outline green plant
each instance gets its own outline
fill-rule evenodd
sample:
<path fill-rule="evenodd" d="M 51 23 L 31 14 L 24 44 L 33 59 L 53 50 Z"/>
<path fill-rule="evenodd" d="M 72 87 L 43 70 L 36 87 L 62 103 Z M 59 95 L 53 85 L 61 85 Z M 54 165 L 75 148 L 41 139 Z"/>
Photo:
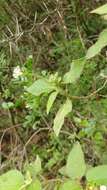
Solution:
<path fill-rule="evenodd" d="M 63 104 L 57 113 L 55 118 L 54 121 L 53 128 L 56 135 L 57 136 L 58 136 L 62 126 L 64 122 L 64 119 L 68 113 L 72 111 L 72 103 L 73 99 L 79 99 L 79 97 L 77 97 L 73 96 L 73 94 L 71 90 L 74 87 L 75 90 L 76 83 L 83 72 L 83 69 L 87 62 L 87 59 L 89 59 L 93 57 L 98 54 L 101 50 L 103 48 L 107 45 L 107 29 L 105 29 L 100 35 L 97 42 L 91 47 L 89 49 L 87 53 L 86 57 L 72 61 L 70 68 L 70 70 L 66 73 L 65 73 L 63 77 L 61 76 L 57 73 L 53 75 L 53 74 L 48 77 L 47 76 L 43 78 L 43 77 L 35 81 L 27 90 L 29 92 L 33 95 L 38 96 L 40 97 L 45 95 L 50 97 L 47 103 L 47 114 L 49 114 L 51 108 L 56 99 L 60 96 L 66 98 L 66 102 L 64 103 Z M 93 13 L 102 14 L 100 15 L 105 15 L 107 5 L 105 5 L 91 12 Z"/>
<path fill-rule="evenodd" d="M 16 170 L 11 170 L 4 174 L 0 176 L 0 189 L 3 190 L 26 190 L 24 189 L 29 190 L 42 190 L 41 184 L 39 180 L 38 181 L 37 176 L 41 171 L 41 162 L 39 157 L 37 155 L 37 158 L 35 162 L 30 164 L 26 165 L 25 170 L 25 175 L 23 175 L 20 171 Z"/>
<path fill-rule="evenodd" d="M 98 39 L 96 43 L 92 46 L 90 47 L 87 53 L 86 58 L 89 59 L 95 56 L 99 53 L 100 53 L 103 48 L 107 46 L 107 29 L 104 29 L 100 34 Z M 101 7 L 96 9 L 91 12 L 91 13 L 95 13 L 100 15 L 104 18 L 105 17 L 106 19 L 107 11 L 107 4 L 106 4 L 102 6 Z"/>
<path fill-rule="evenodd" d="M 72 110 L 72 96 L 70 92 L 69 91 L 69 86 L 71 85 L 75 85 L 76 82 L 79 78 L 82 73 L 84 66 L 86 62 L 85 58 L 81 58 L 72 62 L 71 67 L 69 72 L 65 73 L 64 77 L 61 77 L 57 74 L 59 73 L 51 74 L 48 79 L 47 77 L 43 78 L 43 77 L 37 80 L 28 88 L 27 89 L 28 92 L 35 96 L 49 96 L 49 98 L 47 104 L 47 114 L 48 114 L 55 100 L 59 95 L 67 99 L 66 100 L 61 106 L 55 117 L 54 122 L 53 128 L 56 135 L 57 136 L 58 136 L 62 126 L 64 123 L 64 119 L 68 113 L 70 113 Z"/>
<path fill-rule="evenodd" d="M 84 155 L 81 147 L 79 143 L 76 143 L 73 147 L 71 151 L 68 156 L 68 158 L 65 166 L 59 170 L 59 173 L 64 176 L 61 180 L 56 179 L 55 185 L 56 189 L 61 190 L 67 190 L 65 189 L 72 190 L 70 189 L 77 190 L 81 190 L 83 189 L 81 181 L 83 177 L 86 177 L 86 190 L 89 186 L 93 186 L 93 188 L 97 186 L 103 185 L 107 185 L 107 165 L 103 165 L 95 167 L 88 167 L 85 162 L 84 157 Z M 35 162 L 26 165 L 25 170 L 26 171 L 25 175 L 21 175 L 23 174 L 17 170 L 11 170 L 4 174 L 0 176 L 0 189 L 3 190 L 7 189 L 8 190 L 34 190 L 42 190 L 42 184 L 39 180 L 38 178 L 41 171 L 41 162 L 39 157 L 37 155 L 37 158 Z M 44 183 L 45 185 L 45 180 Z"/>
<path fill-rule="evenodd" d="M 101 56 L 99 60 L 88 60 L 98 54 L 107 44 L 107 28 L 100 35 L 97 42 L 88 50 L 86 57 L 84 57 L 85 51 L 84 39 L 82 39 L 81 27 L 77 26 L 79 36 L 74 37 L 71 41 L 63 37 L 62 32 L 58 32 L 49 47 L 49 52 L 48 57 L 58 63 L 57 73 L 55 68 L 49 71 L 36 68 L 36 73 L 33 69 L 33 57 L 29 56 L 23 65 L 20 64 L 15 60 L 16 67 L 9 69 L 12 71 L 7 73 L 0 71 L 2 92 L 0 95 L 2 96 L 1 106 L 4 112 L 8 112 L 10 120 L 12 111 L 15 121 L 11 123 L 13 128 L 15 124 L 22 123 L 21 129 L 16 129 L 16 135 L 20 138 L 21 137 L 23 143 L 26 143 L 26 147 L 31 143 L 31 148 L 28 149 L 30 159 L 36 154 L 40 155 L 41 159 L 37 155 L 36 161 L 26 164 L 22 173 L 16 170 L 10 171 L 0 177 L 0 189 L 3 190 L 10 188 L 12 190 L 40 190 L 44 189 L 65 190 L 79 190 L 91 188 L 102 185 L 107 185 L 107 164 L 106 153 L 106 136 L 107 132 L 106 127 L 107 116 L 106 85 L 107 73 L 105 69 L 106 65 L 105 58 Z M 104 6 L 92 12 L 93 13 L 97 13 L 105 17 L 107 12 L 107 5 Z M 6 65 L 8 59 L 5 55 L 1 53 L 1 59 L 0 64 L 2 67 Z M 41 27 L 45 35 L 47 30 L 51 34 L 47 21 L 46 26 Z M 69 153 L 67 161 L 65 156 L 73 144 L 74 144 L 73 148 Z M 44 2 L 43 9 L 48 10 L 48 4 Z M 85 156 L 79 143 L 75 143 L 78 140 L 84 148 Z M 94 161 L 94 155 L 96 154 L 100 161 Z M 63 22 L 63 18 L 58 9 L 58 14 L 61 18 Z M 105 154 L 105 163 L 102 155 L 103 151 Z M 41 2 L 37 3 L 42 11 Z M 60 166 L 65 165 L 58 172 L 57 172 Z M 43 47 L 43 55 L 47 52 Z M 43 171 L 41 168 L 41 160 L 43 163 Z M 48 133 L 42 133 L 45 128 Z M 91 166 L 99 164 L 103 164 L 95 167 Z M 10 81 L 7 79 L 11 73 Z M 34 136 L 34 145 L 32 145 L 33 139 Z M 62 129 L 63 124 L 66 128 Z M 8 82 L 8 86 L 6 83 L 6 78 Z M 25 10 L 23 14 L 27 14 Z M 38 15 L 42 16 L 42 12 Z M 50 14 L 49 11 L 45 15 Z M 39 57 L 43 57 L 41 53 Z M 50 127 L 52 123 L 53 128 Z M 22 134 L 20 130 L 24 131 Z M 31 38 L 35 41 L 34 37 Z M 74 34 L 76 29 L 74 28 Z M 76 15 L 77 20 L 78 15 Z M 76 24 L 78 25 L 78 20 Z M 36 60 L 38 63 L 38 58 Z M 33 135 L 29 137 L 32 133 Z"/>

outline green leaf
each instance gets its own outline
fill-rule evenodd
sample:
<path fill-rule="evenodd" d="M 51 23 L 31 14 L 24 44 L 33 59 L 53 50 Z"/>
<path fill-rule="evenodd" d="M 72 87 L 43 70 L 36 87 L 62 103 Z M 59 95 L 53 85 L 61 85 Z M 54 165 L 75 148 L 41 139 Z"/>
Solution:
<path fill-rule="evenodd" d="M 33 177 L 37 175 L 41 172 L 42 168 L 41 167 L 41 161 L 38 155 L 36 159 L 34 162 L 33 162 L 27 165 L 25 169 L 27 170 L 25 171 L 29 171 L 30 175 Z"/>
<path fill-rule="evenodd" d="M 31 183 L 31 184 L 26 187 L 26 190 L 42 190 L 42 188 L 41 184 L 39 180 L 36 180 Z"/>
<path fill-rule="evenodd" d="M 93 183 L 97 185 L 107 185 L 107 165 L 103 165 L 99 166 L 89 169 L 86 175 L 87 180 L 89 183 Z"/>
<path fill-rule="evenodd" d="M 57 184 L 54 188 L 54 190 L 59 190 L 59 185 Z"/>
<path fill-rule="evenodd" d="M 24 178 L 22 174 L 20 174 L 22 173 L 16 170 L 11 170 L 6 173 L 0 176 L 0 190 L 19 190 L 22 186 L 24 183 Z"/>
<path fill-rule="evenodd" d="M 72 179 L 79 179 L 83 176 L 84 176 L 86 168 L 84 157 L 84 155 L 81 147 L 79 143 L 76 143 L 70 153 L 67 160 L 66 168 L 66 172 L 67 176 L 68 176 Z"/>
<path fill-rule="evenodd" d="M 56 135 L 57 136 L 58 136 L 62 126 L 64 123 L 64 119 L 67 114 L 72 111 L 72 101 L 68 99 L 67 99 L 65 103 L 66 104 L 63 104 L 57 113 L 55 119 L 54 120 L 54 124 L 53 128 Z"/>
<path fill-rule="evenodd" d="M 95 13 L 101 15 L 107 14 L 107 2 L 105 5 L 101 6 L 98 8 L 92 11 L 91 12 L 91 13 Z"/>
<path fill-rule="evenodd" d="M 70 71 L 65 74 L 63 79 L 64 83 L 68 84 L 69 83 L 75 83 L 79 78 L 82 73 L 85 63 L 86 62 L 84 58 L 82 58 L 80 59 L 74 60 L 71 65 Z"/>
<path fill-rule="evenodd" d="M 89 48 L 86 55 L 86 59 L 90 59 L 100 53 L 103 47 L 104 48 L 106 45 L 107 47 L 107 29 L 104 29 L 100 34 L 97 42 Z"/>
<path fill-rule="evenodd" d="M 49 97 L 47 104 L 47 114 L 49 114 L 51 108 L 58 94 L 58 91 L 56 91 L 52 93 L 51 94 Z"/>
<path fill-rule="evenodd" d="M 63 184 L 61 186 L 59 189 L 60 190 L 82 190 L 82 187 L 78 184 L 75 183 L 77 182 L 69 180 L 67 181 Z"/>
<path fill-rule="evenodd" d="M 2 105 L 3 109 L 8 109 L 6 110 L 10 109 L 14 107 L 14 103 L 12 102 L 3 102 Z"/>
<path fill-rule="evenodd" d="M 54 90 L 56 89 L 55 85 L 47 80 L 45 79 L 40 79 L 36 81 L 28 88 L 27 89 L 28 92 L 36 96 L 39 96 L 44 93 L 49 93 Z"/>

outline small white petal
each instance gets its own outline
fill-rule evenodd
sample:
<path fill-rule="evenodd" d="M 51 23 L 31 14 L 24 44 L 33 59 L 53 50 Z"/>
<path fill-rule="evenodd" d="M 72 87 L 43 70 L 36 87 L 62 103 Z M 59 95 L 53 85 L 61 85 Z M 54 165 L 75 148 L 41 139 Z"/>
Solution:
<path fill-rule="evenodd" d="M 29 55 L 28 58 L 31 59 L 34 57 L 31 55 Z"/>
<path fill-rule="evenodd" d="M 100 190 L 107 190 L 107 187 L 103 185 L 101 187 L 100 185 Z"/>
<path fill-rule="evenodd" d="M 13 77 L 16 79 L 23 74 L 22 73 L 22 72 L 19 66 L 16 66 L 13 71 Z"/>

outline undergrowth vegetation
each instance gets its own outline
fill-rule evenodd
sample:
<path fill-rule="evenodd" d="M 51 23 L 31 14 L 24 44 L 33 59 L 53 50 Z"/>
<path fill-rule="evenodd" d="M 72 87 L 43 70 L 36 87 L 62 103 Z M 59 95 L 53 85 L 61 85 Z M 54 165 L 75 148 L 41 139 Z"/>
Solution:
<path fill-rule="evenodd" d="M 13 0 L 1 0 L 0 5 L 0 97 L 0 190 L 81 190 L 96 189 L 103 185 L 107 185 L 107 65 L 107 54 L 106 50 L 107 42 L 107 4 L 103 5 L 105 2 L 94 0 L 92 2 L 81 0 L 73 1 L 65 0 L 57 1 L 47 0 L 33 0 L 29 1 Z"/>

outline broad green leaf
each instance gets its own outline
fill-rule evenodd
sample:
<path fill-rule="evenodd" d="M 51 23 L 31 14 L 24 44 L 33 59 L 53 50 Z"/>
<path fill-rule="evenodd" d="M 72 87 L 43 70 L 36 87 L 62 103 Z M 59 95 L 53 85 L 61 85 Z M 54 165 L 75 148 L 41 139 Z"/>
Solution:
<path fill-rule="evenodd" d="M 97 185 L 107 185 L 107 165 L 103 165 L 99 166 L 89 169 L 86 175 L 87 180 L 89 183 L 93 183 Z"/>
<path fill-rule="evenodd" d="M 82 190 L 82 187 L 78 184 L 75 183 L 77 182 L 69 180 L 67 181 L 63 184 L 61 186 L 59 189 L 60 190 Z"/>
<path fill-rule="evenodd" d="M 36 181 L 33 181 L 30 185 L 26 187 L 26 190 L 42 190 L 42 188 L 41 184 L 39 180 L 34 180 Z"/>
<path fill-rule="evenodd" d="M 45 79 L 40 79 L 36 81 L 28 88 L 27 89 L 28 92 L 36 96 L 38 96 L 44 93 L 49 93 L 54 90 L 56 89 L 55 85 L 47 80 Z"/>
<path fill-rule="evenodd" d="M 0 176 L 0 190 L 18 190 L 23 186 L 24 182 L 24 178 L 22 174 L 20 174 L 22 173 L 16 170 L 11 170 L 6 173 Z"/>
<path fill-rule="evenodd" d="M 74 60 L 71 65 L 70 71 L 65 74 L 63 79 L 64 83 L 68 84 L 69 83 L 75 83 L 79 78 L 82 73 L 85 63 L 86 62 L 84 58 L 82 58 L 80 59 Z"/>
<path fill-rule="evenodd" d="M 52 93 L 51 94 L 49 97 L 47 104 L 47 114 L 49 114 L 51 108 L 58 94 L 58 91 L 56 91 Z"/>
<path fill-rule="evenodd" d="M 67 99 L 65 103 L 66 104 L 63 104 L 57 113 L 55 119 L 54 120 L 54 124 L 53 128 L 56 135 L 57 136 L 58 136 L 62 126 L 64 123 L 64 119 L 68 113 L 72 111 L 72 101 L 68 99 Z"/>
<path fill-rule="evenodd" d="M 41 166 L 41 161 L 38 155 L 36 159 L 34 162 L 33 162 L 27 165 L 25 169 L 27 170 L 25 171 L 29 171 L 30 175 L 33 177 L 40 173 L 42 169 Z"/>
<path fill-rule="evenodd" d="M 79 143 L 76 143 L 70 153 L 67 160 L 66 169 L 66 174 L 72 179 L 79 179 L 83 176 L 84 176 L 86 168 L 84 157 L 84 155 L 81 147 Z"/>
<path fill-rule="evenodd" d="M 107 2 L 105 5 L 101 6 L 98 8 L 92 11 L 91 12 L 91 13 L 95 13 L 101 15 L 107 14 Z"/>
<path fill-rule="evenodd" d="M 89 59 L 95 56 L 101 52 L 102 48 L 105 48 L 103 47 L 107 46 L 107 29 L 104 29 L 100 34 L 97 42 L 89 48 L 86 55 L 86 59 Z"/>

